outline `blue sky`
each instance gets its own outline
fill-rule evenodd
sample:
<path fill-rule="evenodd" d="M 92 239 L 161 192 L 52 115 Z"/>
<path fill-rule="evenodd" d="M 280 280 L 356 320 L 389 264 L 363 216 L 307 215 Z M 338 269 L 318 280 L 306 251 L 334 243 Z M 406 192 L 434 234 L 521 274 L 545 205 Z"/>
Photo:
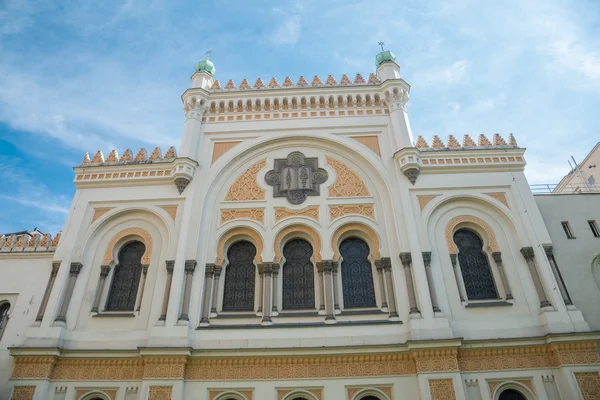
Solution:
<path fill-rule="evenodd" d="M 179 145 L 184 119 L 179 96 L 188 87 L 195 63 L 211 48 L 220 82 L 276 78 L 290 78 L 349 74 L 374 72 L 374 60 L 380 39 L 396 54 L 403 78 L 412 85 L 409 113 L 414 133 L 430 139 L 435 133 L 445 140 L 448 135 L 514 133 L 520 145 L 527 148 L 527 176 L 531 183 L 555 183 L 569 170 L 566 160 L 571 154 L 580 161 L 600 138 L 597 132 L 600 122 L 600 1 L 514 0 L 482 2 L 478 0 L 436 1 L 397 0 L 359 1 L 207 1 L 139 0 L 115 1 L 0 0 L 0 201 L 0 233 L 35 227 L 54 233 L 62 228 L 74 192 L 72 166 L 79 164 L 84 152 L 148 148 Z"/>

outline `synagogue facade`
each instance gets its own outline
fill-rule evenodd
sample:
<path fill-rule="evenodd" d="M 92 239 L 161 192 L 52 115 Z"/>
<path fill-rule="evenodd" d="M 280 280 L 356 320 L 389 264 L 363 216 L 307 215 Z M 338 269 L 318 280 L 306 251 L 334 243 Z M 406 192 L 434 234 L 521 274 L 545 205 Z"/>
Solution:
<path fill-rule="evenodd" d="M 525 151 L 512 135 L 434 138 L 413 137 L 407 111 L 410 90 L 391 51 L 383 51 L 376 56 L 376 73 L 356 77 L 266 80 L 219 83 L 212 60 L 201 60 L 182 99 L 185 121 L 179 148 L 86 154 L 73 173 L 76 192 L 61 234 L 53 237 L 33 231 L 3 236 L 0 240 L 0 376 L 0 398 L 76 400 L 186 399 L 234 400 L 551 399 L 593 399 L 600 394 L 600 358 L 596 347 L 600 334 L 592 332 L 580 310 L 572 302 L 552 254 L 552 241 L 524 175 Z"/>

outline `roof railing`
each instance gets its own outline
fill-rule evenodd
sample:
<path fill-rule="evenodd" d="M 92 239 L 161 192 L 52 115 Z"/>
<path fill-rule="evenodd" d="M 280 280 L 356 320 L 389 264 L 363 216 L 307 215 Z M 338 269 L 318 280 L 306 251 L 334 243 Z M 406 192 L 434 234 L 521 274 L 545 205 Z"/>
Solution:
<path fill-rule="evenodd" d="M 600 185 L 596 184 L 583 183 L 581 184 L 566 184 L 562 185 L 554 184 L 530 184 L 530 189 L 534 195 L 539 194 L 577 194 L 596 193 L 600 193 Z"/>

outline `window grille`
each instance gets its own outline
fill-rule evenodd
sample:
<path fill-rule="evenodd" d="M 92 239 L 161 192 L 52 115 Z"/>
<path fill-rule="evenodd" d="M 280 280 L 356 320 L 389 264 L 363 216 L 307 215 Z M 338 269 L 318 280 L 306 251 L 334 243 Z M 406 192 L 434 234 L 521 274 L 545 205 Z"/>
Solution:
<path fill-rule="evenodd" d="M 223 311 L 254 311 L 254 305 L 256 267 L 254 261 L 257 251 L 254 245 L 247 241 L 241 241 L 232 245 L 228 251 L 228 260 L 229 264 L 226 266 L 223 299 Z"/>
<path fill-rule="evenodd" d="M 10 303 L 6 302 L 0 304 L 0 340 L 2 337 L 5 329 L 9 319 L 8 312 L 10 309 Z"/>
<path fill-rule="evenodd" d="M 365 242 L 357 238 L 350 238 L 343 241 L 340 246 L 340 253 L 342 258 L 341 269 L 341 273 L 344 308 L 354 308 L 375 307 L 376 303 L 373 280 L 371 263 L 368 259 L 369 253 L 369 248 Z"/>
<path fill-rule="evenodd" d="M 107 311 L 134 311 L 142 268 L 141 260 L 145 250 L 145 245 L 137 241 L 126 244 L 119 253 L 118 260 L 119 264 L 115 267 L 106 307 Z"/>
<path fill-rule="evenodd" d="M 497 299 L 498 295 L 495 283 L 487 255 L 483 250 L 483 243 L 481 239 L 475 232 L 465 229 L 460 229 L 454 235 L 454 240 L 458 249 L 458 259 L 468 300 L 476 300 Z"/>
<path fill-rule="evenodd" d="M 287 243 L 283 249 L 283 255 L 286 261 L 283 267 L 282 279 L 283 299 L 283 309 L 290 310 L 306 310 L 315 308 L 314 277 L 314 267 L 311 258 L 313 254 L 312 246 L 306 241 L 301 239 L 294 239 Z"/>

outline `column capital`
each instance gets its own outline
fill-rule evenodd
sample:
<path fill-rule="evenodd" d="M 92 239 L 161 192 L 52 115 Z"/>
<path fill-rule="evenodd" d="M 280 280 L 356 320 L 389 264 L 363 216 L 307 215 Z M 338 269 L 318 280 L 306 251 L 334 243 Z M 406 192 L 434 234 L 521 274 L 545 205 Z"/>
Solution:
<path fill-rule="evenodd" d="M 319 274 L 322 274 L 324 271 L 324 267 L 323 262 L 317 262 L 316 265 L 317 270 Z"/>
<path fill-rule="evenodd" d="M 263 264 L 259 264 L 258 269 L 259 267 L 259 274 L 260 273 L 268 275 L 271 275 L 273 271 L 273 263 L 261 263 Z M 262 272 L 260 272 L 261 271 L 262 269 Z"/>
<path fill-rule="evenodd" d="M 219 278 L 222 272 L 222 265 L 218 264 L 217 263 L 214 267 L 214 276 Z"/>
<path fill-rule="evenodd" d="M 493 252 L 492 255 L 492 257 L 497 264 L 501 264 L 502 262 L 502 257 L 501 252 Z"/>
<path fill-rule="evenodd" d="M 106 278 L 108 275 L 110 271 L 111 267 L 108 265 L 102 265 L 101 268 L 100 277 L 102 278 Z"/>
<path fill-rule="evenodd" d="M 78 262 L 72 262 L 70 266 L 70 276 L 75 277 L 77 277 L 80 272 L 82 268 L 82 263 Z"/>
<path fill-rule="evenodd" d="M 337 262 L 332 260 L 323 260 L 322 264 L 323 266 L 323 271 L 326 273 L 331 273 L 335 270 L 337 270 Z"/>
<path fill-rule="evenodd" d="M 168 275 L 172 275 L 174 270 L 174 265 L 175 261 L 173 260 L 167 260 L 166 263 L 166 267 L 167 273 Z"/>
<path fill-rule="evenodd" d="M 280 265 L 277 263 L 273 263 L 272 266 L 273 274 L 274 276 L 278 275 L 280 269 Z"/>
<path fill-rule="evenodd" d="M 533 247 L 523 247 L 520 251 L 522 255 L 523 255 L 527 262 L 533 261 L 535 256 L 534 253 Z"/>
<path fill-rule="evenodd" d="M 143 264 L 142 267 L 142 272 L 144 276 L 148 274 L 147 273 L 149 266 L 148 264 Z"/>
<path fill-rule="evenodd" d="M 452 253 L 450 255 L 451 262 L 454 268 L 455 266 L 456 268 L 457 262 L 457 255 Z"/>
<path fill-rule="evenodd" d="M 423 262 L 424 260 L 425 267 L 430 267 L 431 261 L 431 252 L 422 252 Z"/>
<path fill-rule="evenodd" d="M 387 257 L 383 257 L 380 259 L 375 261 L 376 268 L 379 270 L 391 270 L 391 258 Z"/>
<path fill-rule="evenodd" d="M 549 258 L 553 257 L 553 245 L 551 244 L 545 244 L 544 243 L 543 248 L 547 257 Z"/>
<path fill-rule="evenodd" d="M 186 274 L 193 274 L 195 270 L 197 264 L 196 260 L 186 260 L 184 264 L 184 267 Z"/>
<path fill-rule="evenodd" d="M 410 268 L 412 261 L 412 256 L 410 252 L 403 252 L 405 253 L 400 253 L 400 259 L 404 267 L 408 267 Z"/>
<path fill-rule="evenodd" d="M 214 273 L 215 265 L 214 263 L 207 263 L 205 266 L 205 277 L 209 278 L 210 276 L 211 278 Z M 195 265 L 194 266 L 195 268 Z M 186 270 L 187 272 L 187 269 Z"/>
<path fill-rule="evenodd" d="M 60 267 L 61 263 L 61 261 L 54 261 L 53 260 L 52 265 L 51 277 L 56 277 Z"/>

